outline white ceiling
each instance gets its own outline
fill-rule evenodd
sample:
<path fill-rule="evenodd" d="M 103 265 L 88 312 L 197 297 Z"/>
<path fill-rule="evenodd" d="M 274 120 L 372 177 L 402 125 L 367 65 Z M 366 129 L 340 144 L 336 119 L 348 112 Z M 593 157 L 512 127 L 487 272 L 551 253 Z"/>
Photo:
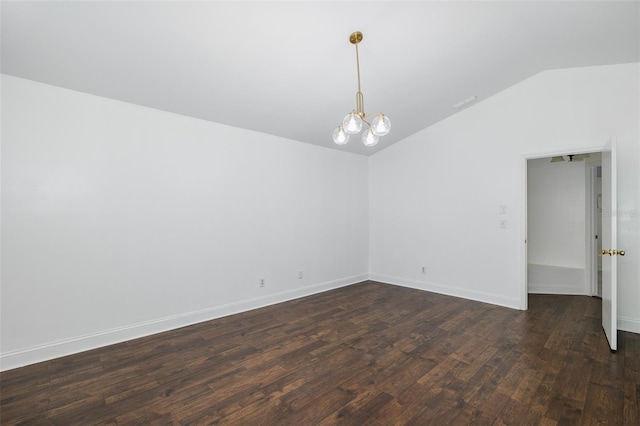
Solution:
<path fill-rule="evenodd" d="M 367 155 L 386 147 L 457 112 L 451 106 L 473 95 L 481 100 L 546 69 L 634 62 L 640 61 L 640 2 L 545 1 L 355 2 L 263 1 L 259 2 L 99 1 L 2 1 L 2 72 L 75 90 L 310 143 Z M 362 88 L 367 112 L 382 111 L 392 119 L 392 130 L 375 148 L 364 148 L 358 135 L 342 148 L 332 143 L 331 132 L 348 112 L 355 107 L 356 78 L 354 49 L 347 37 L 357 29 L 365 34 L 360 49 Z"/>

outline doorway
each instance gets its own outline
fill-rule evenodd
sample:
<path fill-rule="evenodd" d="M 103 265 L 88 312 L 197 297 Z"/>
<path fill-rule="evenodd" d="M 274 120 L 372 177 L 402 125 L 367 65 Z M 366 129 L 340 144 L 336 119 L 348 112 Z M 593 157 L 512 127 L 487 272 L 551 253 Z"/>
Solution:
<path fill-rule="evenodd" d="M 545 294 L 590 295 L 601 296 L 601 282 L 598 278 L 601 274 L 601 264 L 597 255 L 602 218 L 601 193 L 601 156 L 599 152 L 587 152 L 585 153 L 572 153 L 527 159 L 527 248 L 527 293 Z"/>
<path fill-rule="evenodd" d="M 529 264 L 530 236 L 535 237 L 535 231 L 530 233 L 529 206 L 529 161 L 547 157 L 549 162 L 557 157 L 555 162 L 566 161 L 573 162 L 578 154 L 600 154 L 601 198 L 586 189 L 592 187 L 585 182 L 585 210 L 584 217 L 589 219 L 590 226 L 594 221 L 601 220 L 601 235 L 592 233 L 594 228 L 587 228 L 585 218 L 584 264 L 585 283 L 581 294 L 592 295 L 593 272 L 601 265 L 601 286 L 595 292 L 601 291 L 602 307 L 602 327 L 610 348 L 614 352 L 617 348 L 617 256 L 624 256 L 624 250 L 618 250 L 617 243 L 617 161 L 616 136 L 610 136 L 601 148 L 585 149 L 571 154 L 559 153 L 551 153 L 535 155 L 524 155 L 523 160 L 523 190 L 524 196 L 522 200 L 523 212 L 523 236 L 522 255 L 523 262 L 521 288 L 521 309 L 526 310 L 528 305 L 529 281 Z M 601 215 L 589 213 L 594 211 L 586 202 L 593 199 L 600 205 Z M 594 248 L 600 243 L 601 261 L 593 261 Z M 598 177 L 598 169 L 595 165 L 593 173 Z M 595 235 L 599 241 L 594 243 Z M 571 254 L 577 254 L 574 249 Z M 589 179 L 585 173 L 585 180 Z"/>

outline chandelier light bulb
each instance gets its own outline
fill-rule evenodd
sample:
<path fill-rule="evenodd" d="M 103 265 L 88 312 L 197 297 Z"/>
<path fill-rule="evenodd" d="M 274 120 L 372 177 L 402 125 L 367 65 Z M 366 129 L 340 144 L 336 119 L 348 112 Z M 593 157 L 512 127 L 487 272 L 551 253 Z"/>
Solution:
<path fill-rule="evenodd" d="M 389 133 L 391 128 L 391 124 L 390 119 L 380 112 L 372 121 L 371 124 L 373 134 L 377 136 L 383 136 Z"/>
<path fill-rule="evenodd" d="M 371 147 L 377 144 L 379 140 L 378 136 L 374 134 L 370 127 L 363 133 L 362 138 L 363 144 L 366 146 Z"/>
<path fill-rule="evenodd" d="M 343 121 L 343 127 L 347 134 L 356 134 L 360 132 L 362 128 L 362 119 L 356 112 L 352 112 L 346 116 Z"/>
<path fill-rule="evenodd" d="M 346 133 L 344 129 L 342 124 L 341 124 L 334 130 L 333 135 L 333 140 L 336 144 L 341 145 L 345 145 L 349 140 L 349 134 Z"/>

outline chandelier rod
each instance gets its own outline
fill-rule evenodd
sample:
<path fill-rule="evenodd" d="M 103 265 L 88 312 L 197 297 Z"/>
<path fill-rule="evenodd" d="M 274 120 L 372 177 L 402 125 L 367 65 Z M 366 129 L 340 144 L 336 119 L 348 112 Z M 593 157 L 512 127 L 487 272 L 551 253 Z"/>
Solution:
<path fill-rule="evenodd" d="M 355 36 L 354 38 L 350 40 L 355 46 L 356 54 L 357 78 L 358 90 L 356 94 L 356 111 L 361 118 L 364 118 L 365 115 L 364 110 L 364 102 L 363 95 L 361 91 L 361 79 L 360 75 L 359 52 L 358 45 L 362 38 L 361 33 L 359 36 Z"/>
<path fill-rule="evenodd" d="M 358 44 L 355 44 L 356 54 L 357 74 L 358 88 L 358 92 L 361 92 L 361 85 L 360 72 L 359 55 Z"/>

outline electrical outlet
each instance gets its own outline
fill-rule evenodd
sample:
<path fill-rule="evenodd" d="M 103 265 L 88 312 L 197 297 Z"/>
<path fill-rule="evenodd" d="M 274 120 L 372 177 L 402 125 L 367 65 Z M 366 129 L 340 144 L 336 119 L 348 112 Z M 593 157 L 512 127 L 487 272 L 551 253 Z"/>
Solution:
<path fill-rule="evenodd" d="M 421 273 L 424 274 L 426 274 L 426 267 L 423 266 L 421 269 Z"/>
<path fill-rule="evenodd" d="M 502 229 L 506 229 L 507 227 L 507 220 L 500 220 L 499 223 L 499 228 Z"/>
<path fill-rule="evenodd" d="M 298 279 L 303 279 L 303 271 L 301 270 L 299 271 L 298 272 Z"/>
<path fill-rule="evenodd" d="M 260 282 L 259 286 L 262 287 L 260 288 L 265 287 L 265 280 L 263 277 L 261 280 L 260 278 Z"/>

